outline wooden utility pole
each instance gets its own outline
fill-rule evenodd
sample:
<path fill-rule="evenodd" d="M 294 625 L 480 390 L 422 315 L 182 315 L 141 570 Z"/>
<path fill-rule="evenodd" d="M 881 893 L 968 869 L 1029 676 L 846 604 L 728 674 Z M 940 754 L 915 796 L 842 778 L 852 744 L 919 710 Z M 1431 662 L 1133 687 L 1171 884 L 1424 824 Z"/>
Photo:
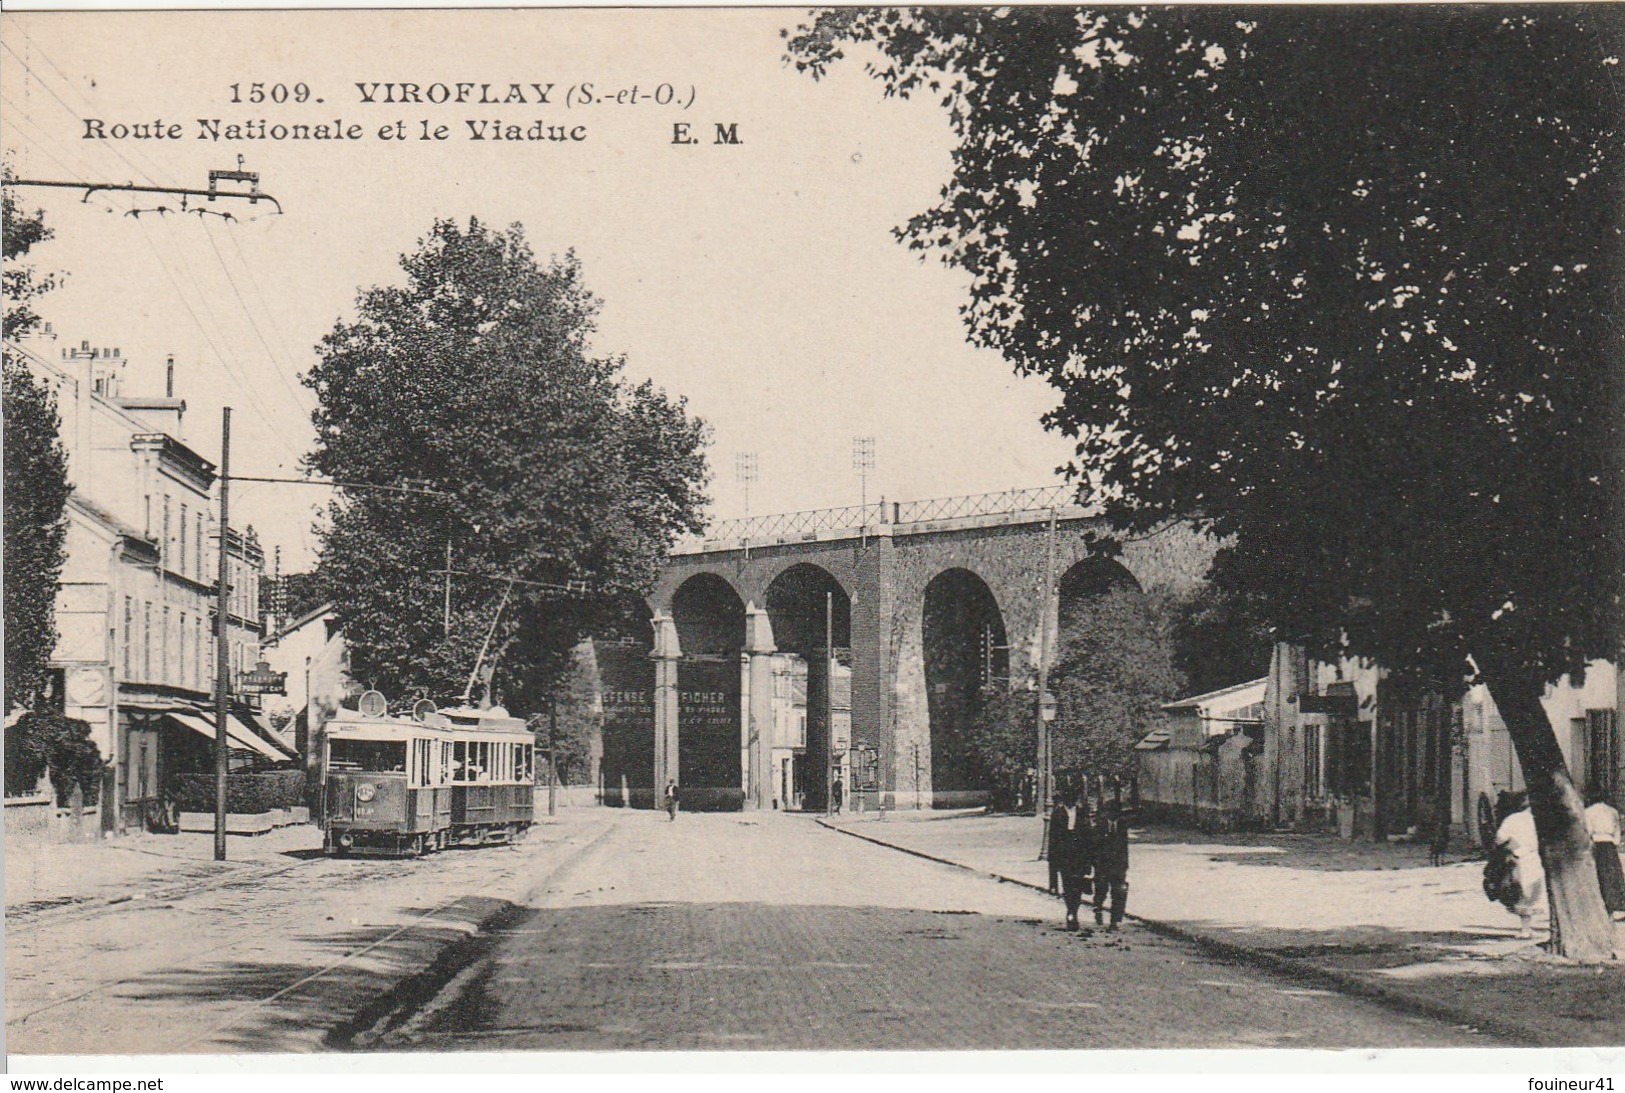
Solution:
<path fill-rule="evenodd" d="M 1037 724 L 1037 788 L 1035 813 L 1041 824 L 1041 858 L 1048 853 L 1048 805 L 1053 794 L 1052 779 L 1052 745 L 1048 717 L 1053 716 L 1048 689 L 1051 653 L 1050 630 L 1051 610 L 1055 608 L 1057 629 L 1059 624 L 1055 585 L 1057 512 L 1052 507 L 1047 525 L 1045 582 L 1040 611 L 1040 634 L 1036 708 Z"/>
<path fill-rule="evenodd" d="M 833 685 L 835 677 L 833 647 L 833 593 L 826 592 L 825 695 L 824 710 L 825 716 L 826 756 L 826 817 L 833 813 L 833 790 L 835 759 L 834 736 L 834 696 Z"/>
<path fill-rule="evenodd" d="M 222 413 L 222 445 L 219 477 L 220 500 L 216 600 L 215 704 L 216 708 L 214 860 L 226 861 L 226 828 L 228 777 L 229 659 L 228 614 L 228 590 L 229 475 L 231 408 L 226 406 Z"/>
<path fill-rule="evenodd" d="M 556 816 L 556 801 L 558 781 L 556 760 L 557 744 L 557 705 L 556 694 L 551 694 L 549 705 L 549 745 L 548 749 L 549 761 L 548 811 L 550 817 Z"/>

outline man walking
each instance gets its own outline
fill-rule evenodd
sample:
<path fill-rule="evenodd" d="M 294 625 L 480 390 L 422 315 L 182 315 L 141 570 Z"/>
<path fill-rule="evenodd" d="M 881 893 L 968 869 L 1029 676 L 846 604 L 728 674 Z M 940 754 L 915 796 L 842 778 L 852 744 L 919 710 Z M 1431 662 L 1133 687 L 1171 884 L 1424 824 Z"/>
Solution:
<path fill-rule="evenodd" d="M 1113 799 L 1105 803 L 1095 834 L 1094 914 L 1096 925 L 1103 925 L 1106 901 L 1109 893 L 1111 902 L 1109 929 L 1116 930 L 1124 917 L 1128 887 L 1127 876 L 1129 861 L 1128 832 L 1128 818 L 1119 800 Z"/>
<path fill-rule="evenodd" d="M 1052 868 L 1058 871 L 1061 890 L 1066 909 L 1065 928 L 1071 932 L 1079 928 L 1078 915 L 1082 899 L 1090 884 L 1090 874 L 1094 866 L 1094 840 L 1081 793 L 1075 792 L 1070 795 L 1070 803 L 1061 810 L 1060 825 L 1052 836 L 1050 856 Z"/>
<path fill-rule="evenodd" d="M 841 778 L 837 775 L 832 782 L 831 792 L 832 810 L 835 815 L 840 815 L 842 811 L 844 792 L 844 786 Z"/>
<path fill-rule="evenodd" d="M 674 822 L 678 811 L 679 803 L 679 790 L 674 779 L 668 781 L 664 794 L 664 805 L 670 821 Z"/>
<path fill-rule="evenodd" d="M 1054 795 L 1052 812 L 1049 819 L 1046 846 L 1046 855 L 1049 866 L 1049 878 L 1048 889 L 1051 894 L 1059 895 L 1061 891 L 1060 882 L 1060 846 L 1067 834 L 1069 821 L 1065 800 L 1062 793 L 1058 792 Z"/>

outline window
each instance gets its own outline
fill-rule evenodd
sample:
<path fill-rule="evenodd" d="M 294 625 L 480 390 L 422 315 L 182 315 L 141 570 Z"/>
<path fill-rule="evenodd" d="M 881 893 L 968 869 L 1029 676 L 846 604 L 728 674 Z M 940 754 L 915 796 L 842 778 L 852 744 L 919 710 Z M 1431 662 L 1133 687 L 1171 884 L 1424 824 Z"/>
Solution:
<path fill-rule="evenodd" d="M 196 533 L 194 538 L 195 560 L 195 577 L 200 581 L 205 580 L 205 553 L 204 514 L 200 511 L 196 516 Z"/>
<path fill-rule="evenodd" d="M 426 739 L 412 740 L 412 752 L 411 785 L 426 786 L 432 782 L 431 751 L 432 742 Z"/>
<path fill-rule="evenodd" d="M 162 608 L 162 615 L 160 645 L 160 670 L 163 681 L 168 682 L 172 677 L 170 654 L 171 650 L 170 636 L 171 628 L 171 610 L 167 605 Z"/>
<path fill-rule="evenodd" d="M 1303 784 L 1305 797 L 1318 798 L 1323 796 L 1321 760 L 1322 756 L 1322 739 L 1323 727 L 1319 725 L 1304 725 L 1303 730 Z"/>
<path fill-rule="evenodd" d="M 472 781 L 472 773 L 470 769 L 470 760 L 468 752 L 468 744 L 463 741 L 456 741 L 453 745 L 452 774 L 452 780 L 456 782 L 465 782 Z"/>
<path fill-rule="evenodd" d="M 204 645 L 203 618 L 199 616 L 193 620 L 194 630 L 193 655 L 194 659 L 194 686 L 199 689 L 203 689 L 205 685 L 204 658 Z"/>
<path fill-rule="evenodd" d="M 405 742 L 376 741 L 338 739 L 331 741 L 329 749 L 329 771 L 345 772 L 404 773 L 406 761 L 406 747 Z"/>
<path fill-rule="evenodd" d="M 1587 710 L 1586 719 L 1587 746 L 1586 790 L 1602 790 L 1612 802 L 1618 790 L 1618 767 L 1615 744 L 1616 712 L 1609 709 Z"/>
<path fill-rule="evenodd" d="M 165 494 L 162 500 L 162 536 L 161 540 L 162 558 L 162 563 L 165 568 L 174 568 L 175 564 L 172 545 L 171 500 L 169 495 Z"/>
<path fill-rule="evenodd" d="M 152 605 L 150 601 L 143 601 L 141 666 L 142 670 L 141 679 L 146 682 L 152 679 Z"/>
<path fill-rule="evenodd" d="M 179 530 L 179 544 L 178 557 L 174 568 L 184 576 L 189 560 L 188 553 L 188 507 L 185 503 L 180 505 Z"/>
<path fill-rule="evenodd" d="M 175 681 L 180 685 L 185 686 L 188 681 L 191 662 L 188 653 L 188 618 L 186 612 L 180 612 L 178 618 L 178 635 L 177 648 L 178 668 Z"/>
<path fill-rule="evenodd" d="M 131 678 L 133 671 L 133 651 L 134 615 L 133 598 L 125 595 L 124 600 L 123 625 L 121 636 L 122 654 L 121 652 L 122 674 L 125 679 Z"/>

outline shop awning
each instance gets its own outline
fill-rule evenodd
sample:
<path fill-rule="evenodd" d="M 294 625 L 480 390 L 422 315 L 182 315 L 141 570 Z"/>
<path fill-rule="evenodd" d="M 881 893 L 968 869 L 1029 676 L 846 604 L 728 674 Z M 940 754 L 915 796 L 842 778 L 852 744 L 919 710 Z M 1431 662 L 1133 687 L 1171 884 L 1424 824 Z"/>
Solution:
<path fill-rule="evenodd" d="M 282 762 L 294 757 L 259 736 L 236 716 L 230 716 L 227 725 L 228 745 L 244 750 L 249 750 L 273 761 Z M 169 711 L 165 716 L 213 741 L 217 737 L 213 715 L 200 712 L 184 712 Z"/>

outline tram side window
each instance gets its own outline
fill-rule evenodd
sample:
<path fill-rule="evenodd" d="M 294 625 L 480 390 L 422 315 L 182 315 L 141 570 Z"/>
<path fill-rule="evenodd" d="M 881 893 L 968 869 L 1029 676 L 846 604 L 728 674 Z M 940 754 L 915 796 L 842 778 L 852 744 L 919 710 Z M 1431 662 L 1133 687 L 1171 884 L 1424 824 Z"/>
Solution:
<path fill-rule="evenodd" d="M 524 776 L 523 781 L 534 782 L 535 776 L 535 761 L 533 745 L 522 745 L 524 761 Z"/>
<path fill-rule="evenodd" d="M 407 756 L 405 742 L 374 741 L 339 739 L 331 741 L 329 753 L 329 769 L 335 771 L 398 772 L 405 773 Z"/>
<path fill-rule="evenodd" d="M 458 741 L 453 744 L 453 759 L 452 763 L 453 781 L 458 782 L 467 782 L 472 780 L 468 751 L 469 746 L 467 742 Z"/>
<path fill-rule="evenodd" d="M 430 740 L 413 740 L 413 765 L 411 781 L 413 785 L 426 786 L 431 783 Z"/>
<path fill-rule="evenodd" d="M 446 783 L 451 781 L 451 757 L 452 751 L 450 742 L 440 742 L 440 783 Z"/>
<path fill-rule="evenodd" d="M 491 765 L 490 744 L 486 741 L 480 741 L 473 744 L 474 754 L 474 762 L 473 781 L 487 782 L 491 781 L 490 772 Z"/>

